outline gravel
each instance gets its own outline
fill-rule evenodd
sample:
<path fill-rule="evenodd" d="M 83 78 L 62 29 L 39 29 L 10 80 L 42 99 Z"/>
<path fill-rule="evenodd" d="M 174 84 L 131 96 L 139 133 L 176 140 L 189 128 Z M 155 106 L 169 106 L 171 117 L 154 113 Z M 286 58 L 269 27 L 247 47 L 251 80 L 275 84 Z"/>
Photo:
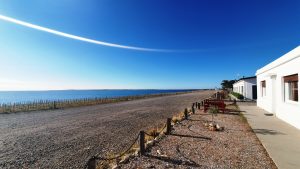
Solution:
<path fill-rule="evenodd" d="M 240 115 L 230 114 L 219 114 L 213 118 L 221 126 L 225 127 L 224 131 L 209 131 L 207 127 L 204 126 L 204 123 L 211 120 L 211 115 L 201 112 L 203 111 L 198 111 L 195 115 L 190 116 L 189 120 L 184 120 L 179 124 L 175 125 L 171 135 L 167 136 L 155 145 L 149 149 L 146 156 L 133 158 L 126 164 L 121 165 L 120 168 L 156 168 L 160 169 L 169 168 L 241 168 L 245 169 L 256 168 L 277 168 L 273 161 L 268 155 L 266 151 L 248 124 Z"/>
<path fill-rule="evenodd" d="M 71 108 L 63 110 L 56 110 L 29 112 L 24 112 L 8 114 L 0 114 L 0 168 L 82 168 L 90 157 L 97 154 L 101 155 L 111 152 L 119 152 L 125 149 L 132 141 L 141 129 L 147 129 L 155 126 L 160 127 L 165 123 L 166 118 L 178 113 L 187 107 L 190 107 L 192 102 L 199 101 L 212 95 L 213 91 L 201 91 L 185 94 L 160 97 L 108 104 L 75 108 Z M 181 146 L 187 146 L 186 144 Z"/>

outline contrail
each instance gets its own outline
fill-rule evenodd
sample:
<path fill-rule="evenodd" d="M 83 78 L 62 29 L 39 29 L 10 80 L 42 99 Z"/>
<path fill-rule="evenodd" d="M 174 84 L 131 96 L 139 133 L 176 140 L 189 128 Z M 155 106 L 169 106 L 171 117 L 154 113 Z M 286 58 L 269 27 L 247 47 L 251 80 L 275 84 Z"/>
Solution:
<path fill-rule="evenodd" d="M 40 26 L 26 22 L 22 21 L 9 17 L 1 15 L 0 14 L 0 19 L 4 21 L 5 21 L 20 25 L 34 29 L 41 31 L 46 32 L 60 36 L 69 38 L 77 40 L 86 42 L 100 45 L 105 46 L 119 48 L 133 50 L 141 51 L 158 52 L 173 52 L 176 50 L 162 49 L 146 48 L 133 46 L 129 46 L 112 43 L 95 40 L 74 35 L 62 32 L 48 28 Z"/>

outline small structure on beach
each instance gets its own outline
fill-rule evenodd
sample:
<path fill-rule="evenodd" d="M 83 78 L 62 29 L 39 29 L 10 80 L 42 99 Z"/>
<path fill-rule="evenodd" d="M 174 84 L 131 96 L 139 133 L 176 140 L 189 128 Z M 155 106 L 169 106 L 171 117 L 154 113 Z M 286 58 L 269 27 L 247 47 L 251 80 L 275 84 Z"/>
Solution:
<path fill-rule="evenodd" d="M 257 78 L 258 90 L 259 92 L 257 102 L 257 106 L 264 109 L 269 112 L 273 113 L 279 118 L 296 127 L 300 129 L 300 104 L 299 99 L 298 92 L 300 68 L 300 45 L 298 47 L 289 52 L 281 57 L 260 69 L 256 71 Z"/>
<path fill-rule="evenodd" d="M 253 77 L 244 77 L 240 79 L 236 82 L 233 85 L 233 92 L 239 93 L 239 94 L 243 95 L 245 99 L 257 100 L 257 89 L 256 76 L 251 76 Z"/>

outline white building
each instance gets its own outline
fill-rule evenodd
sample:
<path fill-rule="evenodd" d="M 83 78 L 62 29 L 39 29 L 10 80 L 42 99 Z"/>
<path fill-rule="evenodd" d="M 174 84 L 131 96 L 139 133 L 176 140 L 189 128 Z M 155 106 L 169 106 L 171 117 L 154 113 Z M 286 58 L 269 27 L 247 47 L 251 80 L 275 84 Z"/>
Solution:
<path fill-rule="evenodd" d="M 258 90 L 257 106 L 264 109 L 269 112 L 273 113 L 279 118 L 296 127 L 300 129 L 300 106 L 298 92 L 298 88 L 299 82 L 298 82 L 300 71 L 300 45 L 298 47 L 274 61 L 264 67 L 256 71 L 257 78 Z"/>
<path fill-rule="evenodd" d="M 258 99 L 257 98 L 257 81 L 255 76 L 251 77 L 242 78 L 233 84 L 233 91 L 240 94 L 244 96 L 244 98 L 254 100 Z"/>

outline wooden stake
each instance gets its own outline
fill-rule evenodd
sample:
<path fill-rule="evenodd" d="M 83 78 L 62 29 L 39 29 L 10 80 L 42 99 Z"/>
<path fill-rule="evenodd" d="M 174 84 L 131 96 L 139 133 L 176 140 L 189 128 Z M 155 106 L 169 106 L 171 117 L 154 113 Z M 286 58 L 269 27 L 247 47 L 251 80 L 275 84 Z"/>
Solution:
<path fill-rule="evenodd" d="M 140 131 L 140 154 L 143 155 L 145 154 L 145 135 L 144 131 Z"/>
<path fill-rule="evenodd" d="M 93 157 L 90 159 L 89 160 L 87 164 L 87 169 L 96 169 L 96 161 L 95 157 Z"/>
<path fill-rule="evenodd" d="M 169 135 L 171 132 L 171 118 L 167 118 L 167 122 L 166 126 L 167 124 L 166 135 Z"/>

